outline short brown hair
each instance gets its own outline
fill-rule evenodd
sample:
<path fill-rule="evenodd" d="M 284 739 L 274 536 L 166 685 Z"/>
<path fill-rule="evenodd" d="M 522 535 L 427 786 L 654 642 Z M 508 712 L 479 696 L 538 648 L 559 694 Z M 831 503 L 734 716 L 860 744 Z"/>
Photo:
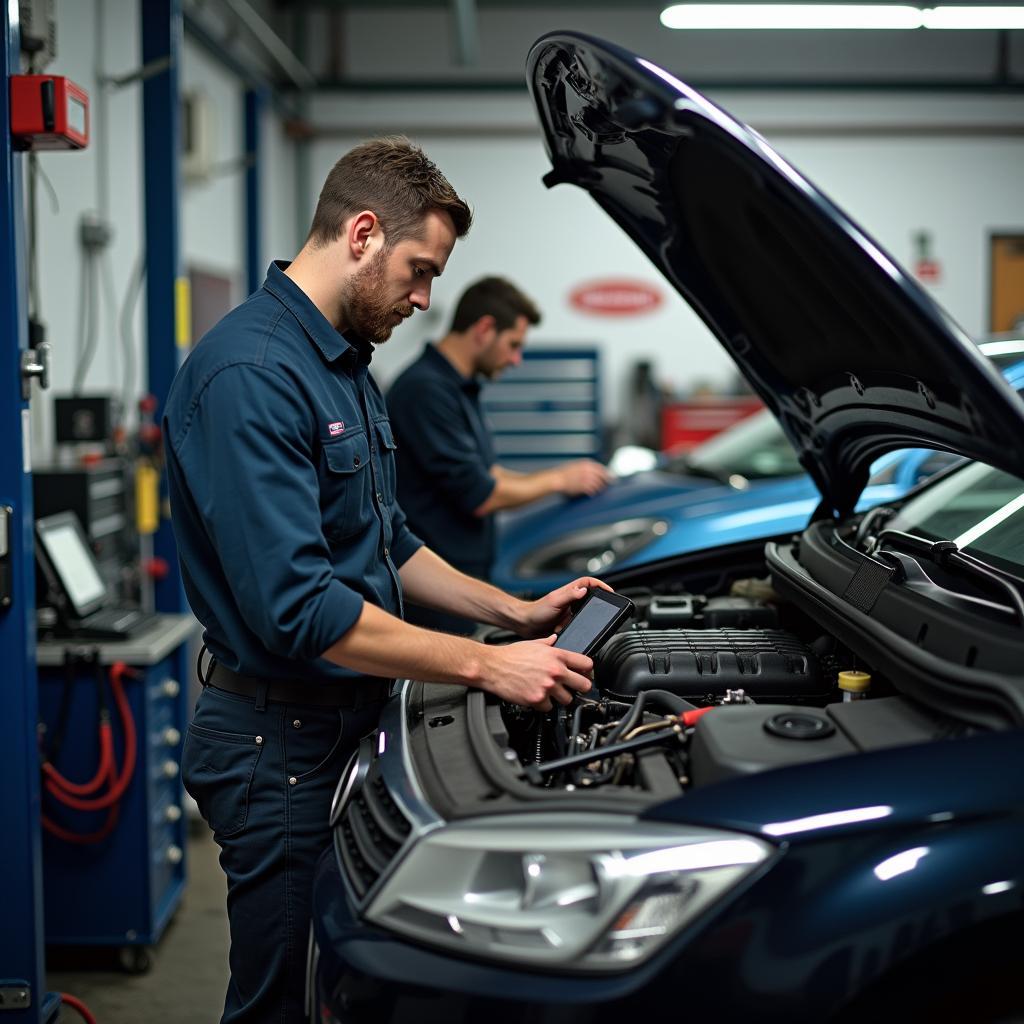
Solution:
<path fill-rule="evenodd" d="M 491 276 L 475 282 L 464 291 L 458 301 L 453 317 L 451 328 L 453 332 L 465 331 L 482 317 L 489 315 L 494 317 L 497 331 L 504 331 L 514 326 L 517 318 L 521 316 L 526 318 L 530 325 L 540 324 L 541 315 L 537 305 L 509 281 L 501 277 Z"/>
<path fill-rule="evenodd" d="M 339 238 L 346 219 L 364 210 L 374 211 L 381 223 L 387 246 L 415 235 L 427 213 L 432 210 L 443 211 L 451 217 L 458 238 L 468 233 L 472 220 L 470 208 L 458 195 L 443 174 L 421 149 L 402 136 L 388 136 L 364 142 L 340 158 L 328 174 L 321 192 L 307 241 L 317 246 L 329 244 Z"/>

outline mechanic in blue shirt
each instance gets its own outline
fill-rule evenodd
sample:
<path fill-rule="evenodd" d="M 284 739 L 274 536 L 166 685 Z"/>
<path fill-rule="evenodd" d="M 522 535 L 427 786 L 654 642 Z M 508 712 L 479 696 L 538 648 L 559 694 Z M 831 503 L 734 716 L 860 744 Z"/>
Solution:
<path fill-rule="evenodd" d="M 592 495 L 606 487 L 611 478 L 605 467 L 590 459 L 574 460 L 532 473 L 517 472 L 501 466 L 496 459 L 494 445 L 479 403 L 483 380 L 495 380 L 506 368 L 520 364 L 528 328 L 539 323 L 542 316 L 534 302 L 508 280 L 493 276 L 478 280 L 463 292 L 456 305 L 449 331 L 437 345 L 427 344 L 421 356 L 397 377 L 387 394 L 388 411 L 396 439 L 400 503 L 408 516 L 410 528 L 460 572 L 488 580 L 495 554 L 494 513 L 533 502 L 550 494 Z M 412 604 L 407 611 L 407 620 L 454 632 L 472 632 L 474 623 Z"/>
<path fill-rule="evenodd" d="M 522 602 L 451 568 L 410 531 L 395 498 L 394 442 L 381 395 L 368 371 L 372 353 L 414 309 L 427 309 L 433 280 L 470 224 L 471 212 L 434 164 L 406 139 L 382 139 L 363 144 L 340 159 L 326 179 L 309 237 L 293 263 L 272 265 L 264 286 L 205 335 L 179 371 L 167 400 L 163 422 L 173 522 L 186 591 L 213 659 L 186 738 L 182 761 L 183 782 L 215 834 L 228 882 L 231 975 L 222 1018 L 223 1022 L 302 1022 L 312 867 L 329 844 L 328 808 L 337 777 L 361 736 L 372 729 L 392 677 L 408 677 L 480 687 L 513 702 L 544 708 L 589 688 L 590 658 L 553 648 L 553 630 L 595 579 L 584 578 L 535 602 Z M 533 639 L 498 648 L 421 630 L 402 621 L 403 593 L 426 605 L 501 625 Z"/>

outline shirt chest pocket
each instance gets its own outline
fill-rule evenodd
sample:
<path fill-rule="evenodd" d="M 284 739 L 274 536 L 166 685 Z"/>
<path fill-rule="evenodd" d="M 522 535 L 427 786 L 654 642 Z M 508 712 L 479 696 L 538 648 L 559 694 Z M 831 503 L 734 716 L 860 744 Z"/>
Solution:
<path fill-rule="evenodd" d="M 374 518 L 372 503 L 372 487 L 369 442 L 364 429 L 360 429 L 323 443 L 323 463 L 321 475 L 321 511 L 324 534 L 329 541 L 343 539 L 364 531 Z"/>
<path fill-rule="evenodd" d="M 389 420 L 385 418 L 381 418 L 374 421 L 374 428 L 379 442 L 380 460 L 382 475 L 382 486 L 385 503 L 390 506 L 396 501 L 396 468 L 395 451 L 397 447 Z"/>

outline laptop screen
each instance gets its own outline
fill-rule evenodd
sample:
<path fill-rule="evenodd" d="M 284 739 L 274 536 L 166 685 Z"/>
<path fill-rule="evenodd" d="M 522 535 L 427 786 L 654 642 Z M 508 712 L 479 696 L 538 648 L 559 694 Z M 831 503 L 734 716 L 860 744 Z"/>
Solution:
<path fill-rule="evenodd" d="M 107 590 L 92 553 L 88 546 L 78 518 L 73 512 L 64 512 L 37 520 L 37 535 L 56 580 L 64 591 L 76 617 L 81 618 L 102 606 L 107 598 Z"/>

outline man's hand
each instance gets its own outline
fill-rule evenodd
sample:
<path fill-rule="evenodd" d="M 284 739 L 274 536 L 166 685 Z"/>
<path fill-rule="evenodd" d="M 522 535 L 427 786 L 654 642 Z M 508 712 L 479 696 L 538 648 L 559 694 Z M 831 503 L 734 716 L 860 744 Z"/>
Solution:
<path fill-rule="evenodd" d="M 591 496 L 597 494 L 610 484 L 613 478 L 608 469 L 600 463 L 587 459 L 566 462 L 556 468 L 559 475 L 559 490 L 564 494 L 570 496 L 586 495 Z"/>
<path fill-rule="evenodd" d="M 535 637 L 546 636 L 553 631 L 562 627 L 569 619 L 571 605 L 584 597 L 589 589 L 598 588 L 611 592 L 612 588 L 602 581 L 593 577 L 581 577 L 563 586 L 532 602 L 525 602 L 521 609 L 519 617 L 520 625 L 516 631 L 527 637 Z"/>
<path fill-rule="evenodd" d="M 574 692 L 587 693 L 592 685 L 588 677 L 593 668 L 592 659 L 579 653 L 553 648 L 556 636 L 552 634 L 541 640 L 525 641 L 503 646 L 489 648 L 480 683 L 480 687 L 509 702 L 545 711 L 551 710 L 553 701 L 565 705 L 571 703 Z"/>

